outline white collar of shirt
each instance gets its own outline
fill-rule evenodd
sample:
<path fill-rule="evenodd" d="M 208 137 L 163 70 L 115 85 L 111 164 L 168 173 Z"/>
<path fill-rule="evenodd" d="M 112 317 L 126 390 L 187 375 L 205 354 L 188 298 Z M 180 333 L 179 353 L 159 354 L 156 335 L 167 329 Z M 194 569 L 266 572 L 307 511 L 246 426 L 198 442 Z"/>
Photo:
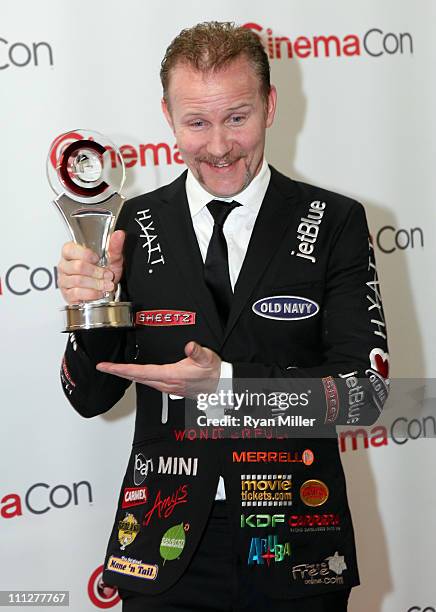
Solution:
<path fill-rule="evenodd" d="M 186 191 L 191 217 L 197 215 L 211 200 L 216 199 L 227 201 L 231 201 L 235 200 L 243 206 L 246 212 L 250 211 L 256 217 L 265 195 L 270 180 L 271 172 L 266 160 L 264 158 L 260 171 L 245 189 L 231 198 L 217 197 L 212 195 L 206 191 L 194 176 L 190 169 L 188 172 L 186 182 Z"/>

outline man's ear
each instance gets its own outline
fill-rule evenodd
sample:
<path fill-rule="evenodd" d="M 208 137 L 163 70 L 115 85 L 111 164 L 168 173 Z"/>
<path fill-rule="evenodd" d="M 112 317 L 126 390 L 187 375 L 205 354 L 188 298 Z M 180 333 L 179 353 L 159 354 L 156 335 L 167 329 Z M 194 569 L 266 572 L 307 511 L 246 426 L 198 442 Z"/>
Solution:
<path fill-rule="evenodd" d="M 174 126 L 170 112 L 166 101 L 164 97 L 161 100 L 161 105 L 162 111 L 170 127 L 174 134 Z"/>
<path fill-rule="evenodd" d="M 270 91 L 268 97 L 267 103 L 266 122 L 266 127 L 270 127 L 274 120 L 277 102 L 277 91 L 275 86 L 271 85 Z"/>

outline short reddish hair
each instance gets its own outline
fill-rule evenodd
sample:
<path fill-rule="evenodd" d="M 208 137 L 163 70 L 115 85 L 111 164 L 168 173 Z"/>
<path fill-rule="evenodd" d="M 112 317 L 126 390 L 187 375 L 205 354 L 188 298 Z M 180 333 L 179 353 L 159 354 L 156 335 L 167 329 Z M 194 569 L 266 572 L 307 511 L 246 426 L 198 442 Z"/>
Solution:
<path fill-rule="evenodd" d="M 168 90 L 171 70 L 177 63 L 186 63 L 192 66 L 197 70 L 202 72 L 217 71 L 241 56 L 245 56 L 251 64 L 260 81 L 261 92 L 266 101 L 270 90 L 270 67 L 268 57 L 259 37 L 249 29 L 238 26 L 231 22 L 222 22 L 213 21 L 200 23 L 190 28 L 182 30 L 178 36 L 170 43 L 161 64 L 160 76 L 162 84 L 164 99 L 168 102 Z"/>

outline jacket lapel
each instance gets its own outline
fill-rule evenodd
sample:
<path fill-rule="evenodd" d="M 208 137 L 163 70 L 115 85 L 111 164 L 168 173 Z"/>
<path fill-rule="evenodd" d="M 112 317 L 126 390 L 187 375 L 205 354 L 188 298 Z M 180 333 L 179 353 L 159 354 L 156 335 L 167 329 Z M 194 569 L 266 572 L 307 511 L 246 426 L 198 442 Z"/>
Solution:
<path fill-rule="evenodd" d="M 161 226 L 167 243 L 166 248 L 173 254 L 173 262 L 176 270 L 175 277 L 175 286 L 180 286 L 180 278 L 184 287 L 196 304 L 198 311 L 202 314 L 218 344 L 222 341 L 223 329 L 214 301 L 204 281 L 204 266 L 200 250 L 193 226 L 186 194 L 185 184 L 187 171 L 185 171 L 178 179 L 163 189 L 163 200 L 158 212 L 161 222 Z"/>
<path fill-rule="evenodd" d="M 282 175 L 271 167 L 271 179 L 255 223 L 246 254 L 235 288 L 232 306 L 222 342 L 221 348 L 230 334 L 250 296 L 262 277 L 282 240 L 292 218 L 292 199 L 296 200 L 296 192 L 293 181 Z"/>

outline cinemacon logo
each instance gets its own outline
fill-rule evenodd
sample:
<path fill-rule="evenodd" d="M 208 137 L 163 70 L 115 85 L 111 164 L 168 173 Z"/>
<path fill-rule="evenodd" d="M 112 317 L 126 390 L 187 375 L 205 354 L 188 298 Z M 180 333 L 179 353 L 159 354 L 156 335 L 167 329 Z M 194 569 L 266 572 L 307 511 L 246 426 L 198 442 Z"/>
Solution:
<path fill-rule="evenodd" d="M 151 163 L 155 166 L 163 164 L 169 165 L 174 164 L 184 165 L 184 162 L 176 144 L 171 145 L 163 141 L 158 143 L 141 143 L 137 145 L 128 144 L 124 144 L 119 147 L 126 168 L 130 168 L 136 165 L 145 167 Z M 63 134 L 55 139 L 52 144 L 51 163 L 56 168 L 57 161 L 63 149 L 74 140 L 78 140 L 84 137 L 76 132 L 71 132 L 68 134 Z M 116 153 L 112 147 L 108 146 L 106 148 L 109 153 L 110 162 L 112 167 L 115 168 L 118 162 Z"/>
<path fill-rule="evenodd" d="M 36 67 L 46 65 L 53 66 L 53 50 L 50 44 L 44 41 L 36 42 L 11 42 L 0 36 L 0 70 L 4 70 L 9 68 Z"/>
<path fill-rule="evenodd" d="M 104 566 L 102 565 L 93 571 L 88 582 L 88 594 L 91 601 L 97 608 L 106 609 L 113 607 L 118 604 L 121 600 L 118 594 L 117 588 L 113 586 L 104 584 L 102 577 Z"/>
<path fill-rule="evenodd" d="M 339 446 L 341 452 L 354 451 L 371 447 L 375 448 L 386 446 L 391 442 L 397 445 L 404 445 L 410 441 L 422 438 L 436 438 L 436 418 L 432 415 L 419 418 L 397 417 L 388 428 L 383 425 L 376 425 L 371 428 L 355 427 L 352 429 L 341 431 L 338 438 Z"/>
<path fill-rule="evenodd" d="M 288 36 L 279 36 L 274 34 L 271 28 L 265 28 L 257 23 L 249 22 L 242 26 L 255 32 L 260 37 L 271 60 L 297 58 L 301 59 L 312 58 L 351 57 L 366 55 L 377 58 L 386 55 L 413 54 L 413 38 L 409 32 L 387 32 L 377 27 L 373 27 L 363 34 L 348 34 L 341 36 L 333 34 L 326 34 L 306 36 L 298 35 L 292 38 Z"/>
<path fill-rule="evenodd" d="M 64 484 L 59 484 L 52 486 L 43 482 L 38 482 L 30 486 L 24 495 L 17 493 L 8 493 L 0 497 L 0 518 L 9 519 L 22 516 L 27 512 L 38 515 L 45 514 L 53 509 L 61 509 L 71 506 L 77 506 L 82 503 L 93 503 L 92 487 L 89 481 L 84 480 L 79 482 L 75 482 L 70 485 Z"/>
<path fill-rule="evenodd" d="M 57 278 L 57 270 L 56 266 L 49 268 L 41 266 L 30 266 L 24 263 L 18 263 L 9 267 L 4 274 L 0 278 L 0 296 L 4 295 L 7 291 L 17 296 L 24 296 L 28 294 L 32 291 L 37 291 L 41 292 L 50 289 L 58 289 Z"/>
<path fill-rule="evenodd" d="M 419 248 L 424 249 L 424 234 L 423 229 L 419 227 L 409 228 L 402 228 L 398 229 L 394 226 L 386 225 L 379 229 L 376 236 L 376 244 L 381 251 L 386 254 L 390 254 L 398 250 L 402 250 Z"/>

